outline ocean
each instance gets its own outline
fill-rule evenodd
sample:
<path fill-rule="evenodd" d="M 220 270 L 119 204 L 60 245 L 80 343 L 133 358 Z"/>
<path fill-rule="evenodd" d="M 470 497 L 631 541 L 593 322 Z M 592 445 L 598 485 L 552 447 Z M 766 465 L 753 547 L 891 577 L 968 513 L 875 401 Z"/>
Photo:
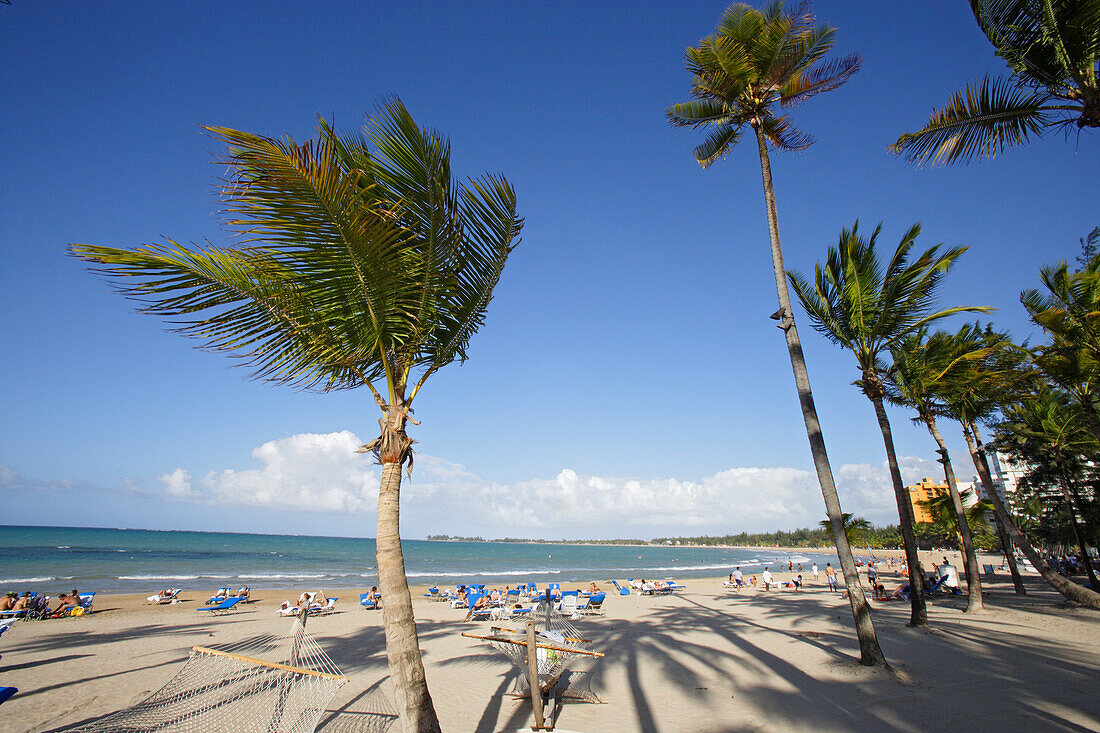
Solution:
<path fill-rule="evenodd" d="M 35 590 L 51 594 L 64 590 L 111 592 L 153 592 L 167 586 L 204 591 L 227 585 L 278 589 L 339 587 L 360 588 L 377 584 L 374 539 L 119 529 L 0 526 L 0 590 Z M 451 586 L 459 583 L 514 584 L 521 581 L 548 582 L 643 578 L 679 580 L 727 575 L 737 565 L 747 573 L 760 572 L 765 565 L 803 563 L 806 573 L 815 560 L 823 569 L 826 562 L 837 562 L 836 554 L 812 551 L 789 553 L 775 550 L 690 547 L 584 545 L 537 543 L 402 541 L 409 584 Z"/>

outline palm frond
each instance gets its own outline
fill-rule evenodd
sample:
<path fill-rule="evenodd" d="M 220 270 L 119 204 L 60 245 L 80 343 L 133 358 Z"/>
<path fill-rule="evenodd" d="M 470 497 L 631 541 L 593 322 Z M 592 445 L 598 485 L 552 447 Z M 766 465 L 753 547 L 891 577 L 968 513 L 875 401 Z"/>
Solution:
<path fill-rule="evenodd" d="M 670 122 L 676 127 L 690 127 L 694 128 L 708 126 L 728 119 L 729 113 L 724 105 L 712 100 L 703 99 L 670 105 L 666 110 L 666 114 Z"/>
<path fill-rule="evenodd" d="M 815 141 L 811 136 L 798 130 L 787 117 L 778 117 L 766 112 L 759 120 L 760 128 L 771 143 L 779 150 L 796 151 L 806 149 Z"/>
<path fill-rule="evenodd" d="M 1030 135 L 1039 135 L 1054 122 L 1049 94 L 1041 91 L 1028 91 L 1006 80 L 991 79 L 987 77 L 978 84 L 970 83 L 962 92 L 957 92 L 943 110 L 934 111 L 926 125 L 916 132 L 902 134 L 890 149 L 895 153 L 904 156 L 908 162 L 949 164 L 959 161 L 967 162 L 976 157 L 993 157 L 1006 148 L 1027 143 Z"/>
<path fill-rule="evenodd" d="M 720 125 L 713 130 L 702 143 L 695 148 L 694 157 L 704 169 L 708 168 L 711 164 L 725 156 L 740 139 L 742 127 L 727 123 Z"/>

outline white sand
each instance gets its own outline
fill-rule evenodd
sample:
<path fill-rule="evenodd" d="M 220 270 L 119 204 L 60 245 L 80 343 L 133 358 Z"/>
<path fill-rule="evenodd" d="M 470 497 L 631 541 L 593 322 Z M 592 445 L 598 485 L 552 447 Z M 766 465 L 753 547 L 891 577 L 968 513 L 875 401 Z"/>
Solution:
<path fill-rule="evenodd" d="M 934 599 L 928 629 L 909 629 L 907 603 L 876 604 L 875 618 L 881 644 L 899 675 L 860 667 L 846 600 L 825 590 L 823 578 L 804 592 L 727 591 L 719 579 L 687 580 L 688 590 L 673 597 L 607 596 L 606 616 L 575 621 L 606 655 L 593 676 L 593 688 L 604 704 L 564 703 L 558 722 L 559 731 L 846 731 L 879 730 L 926 731 L 1100 730 L 1100 613 L 1066 606 L 1035 576 L 1027 576 L 1029 597 L 1015 597 L 1007 575 L 987 584 L 989 612 L 972 618 L 963 613 L 965 598 Z M 100 716 L 140 700 L 175 674 L 192 645 L 222 644 L 289 628 L 290 622 L 271 613 L 291 591 L 259 591 L 259 601 L 230 616 L 210 619 L 194 610 L 206 594 L 184 592 L 185 604 L 143 607 L 136 596 L 102 596 L 90 617 L 18 624 L 0 639 L 0 685 L 17 686 L 21 691 L 0 708 L 0 731 L 43 731 Z M 517 674 L 508 661 L 486 644 L 459 636 L 462 630 L 487 629 L 488 623 L 463 623 L 464 612 L 421 599 L 417 591 L 414 604 L 431 693 L 445 731 L 516 731 L 532 723 L 531 704 L 505 695 Z M 339 592 L 341 613 L 309 620 L 309 630 L 353 681 L 332 701 L 327 730 L 343 730 L 355 712 L 390 712 L 385 689 L 376 687 L 387 676 L 380 613 L 359 610 L 357 590 Z M 900 583 L 887 574 L 887 587 Z"/>

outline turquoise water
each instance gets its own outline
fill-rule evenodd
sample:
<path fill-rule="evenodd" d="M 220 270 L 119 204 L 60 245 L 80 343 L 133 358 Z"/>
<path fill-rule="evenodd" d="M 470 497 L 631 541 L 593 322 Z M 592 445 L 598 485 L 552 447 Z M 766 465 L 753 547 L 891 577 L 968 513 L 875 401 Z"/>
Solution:
<path fill-rule="evenodd" d="M 377 583 L 374 539 L 111 529 L 0 526 L 0 590 L 38 590 L 51 593 L 74 588 L 107 592 L 151 592 L 167 586 L 204 590 L 227 585 L 247 585 L 258 588 L 343 587 L 368 587 Z M 548 582 L 636 578 L 677 579 L 726 575 L 738 564 L 745 572 L 759 572 L 765 564 L 803 563 L 807 572 L 811 562 L 837 562 L 834 554 L 809 552 L 792 554 L 777 551 L 716 548 L 449 542 L 403 541 L 407 575 L 411 584 L 451 585 L 469 582 L 506 585 L 523 581 Z"/>

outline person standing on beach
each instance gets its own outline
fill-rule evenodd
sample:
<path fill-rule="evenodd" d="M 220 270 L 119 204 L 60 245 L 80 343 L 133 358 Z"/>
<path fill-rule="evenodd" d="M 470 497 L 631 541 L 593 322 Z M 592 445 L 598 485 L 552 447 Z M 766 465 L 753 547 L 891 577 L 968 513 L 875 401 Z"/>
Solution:
<path fill-rule="evenodd" d="M 873 560 L 869 562 L 867 570 L 868 580 L 872 589 L 875 589 L 877 582 L 878 572 L 874 561 Z"/>
<path fill-rule="evenodd" d="M 743 575 L 741 570 L 739 566 L 734 569 L 733 578 L 736 585 L 739 588 L 743 586 Z"/>
<path fill-rule="evenodd" d="M 830 591 L 837 591 L 837 581 L 835 569 L 831 565 L 831 563 L 827 563 L 826 571 L 827 581 Z"/>
<path fill-rule="evenodd" d="M 818 566 L 816 562 L 813 562 L 811 570 L 815 584 L 819 578 L 819 571 Z"/>
<path fill-rule="evenodd" d="M 771 573 L 768 567 L 765 568 L 762 574 L 762 578 L 764 586 L 765 591 L 770 590 L 770 586 L 773 582 Z"/>

